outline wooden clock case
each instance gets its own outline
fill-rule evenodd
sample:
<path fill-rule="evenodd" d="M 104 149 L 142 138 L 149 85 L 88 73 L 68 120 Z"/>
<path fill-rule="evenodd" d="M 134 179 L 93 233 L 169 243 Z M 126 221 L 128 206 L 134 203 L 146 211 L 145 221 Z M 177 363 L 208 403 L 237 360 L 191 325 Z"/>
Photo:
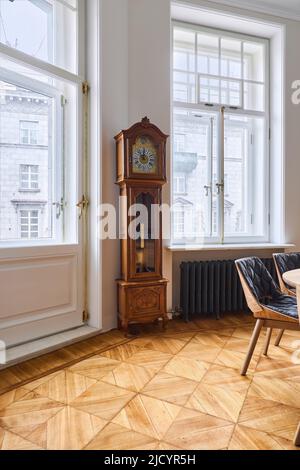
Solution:
<path fill-rule="evenodd" d="M 125 197 L 126 203 L 121 205 L 121 212 L 120 217 L 123 221 L 124 227 L 124 235 L 121 239 L 121 279 L 117 280 L 118 296 L 118 320 L 119 328 L 124 330 L 127 335 L 129 325 L 150 323 L 162 319 L 164 328 L 168 320 L 167 311 L 167 280 L 163 278 L 162 259 L 162 217 L 160 211 L 154 221 L 155 229 L 151 225 L 151 208 L 153 204 L 162 205 L 162 187 L 166 182 L 166 144 L 168 136 L 162 133 L 160 129 L 150 122 L 148 118 L 144 119 L 127 130 L 121 132 L 115 137 L 117 153 L 117 183 L 120 188 L 120 195 Z M 149 173 L 136 171 L 133 162 L 133 150 L 138 139 L 150 140 L 156 150 L 155 165 Z M 140 225 L 140 234 L 136 240 L 128 236 L 128 226 L 135 217 L 128 215 L 129 209 L 133 204 L 142 204 L 148 208 L 148 234 L 142 233 L 142 226 Z M 157 235 L 152 238 L 153 230 Z"/>

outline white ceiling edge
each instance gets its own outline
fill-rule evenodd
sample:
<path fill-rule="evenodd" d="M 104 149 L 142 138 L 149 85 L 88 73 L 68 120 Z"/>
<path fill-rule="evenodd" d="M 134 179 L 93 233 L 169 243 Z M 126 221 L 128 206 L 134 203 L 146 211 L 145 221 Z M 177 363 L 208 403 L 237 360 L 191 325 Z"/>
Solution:
<path fill-rule="evenodd" d="M 298 21 L 300 21 L 300 14 L 298 11 L 294 11 L 288 8 L 284 8 L 272 7 L 266 5 L 262 5 L 259 1 L 255 0 L 251 0 L 251 6 L 242 5 L 238 0 L 207 0 L 216 4 L 221 4 L 242 9 L 243 10 L 254 11 L 282 18 Z"/>
<path fill-rule="evenodd" d="M 206 0 L 201 0 L 196 3 L 195 0 L 177 0 L 173 1 L 171 10 L 172 20 L 180 22 L 184 22 L 192 24 L 200 24 L 212 28 L 225 30 L 238 33 L 242 32 L 247 35 L 271 39 L 280 32 L 284 28 L 283 19 L 276 21 L 257 17 L 253 15 L 254 12 L 249 10 L 242 10 L 238 12 L 231 12 L 220 7 L 220 4 L 210 2 Z"/>

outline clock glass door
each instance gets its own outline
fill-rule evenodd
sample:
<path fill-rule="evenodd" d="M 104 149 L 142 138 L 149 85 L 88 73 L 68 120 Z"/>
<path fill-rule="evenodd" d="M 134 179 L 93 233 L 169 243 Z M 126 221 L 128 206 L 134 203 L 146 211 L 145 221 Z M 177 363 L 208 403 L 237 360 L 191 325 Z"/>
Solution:
<path fill-rule="evenodd" d="M 159 228 L 159 216 L 156 217 L 157 220 L 151 220 L 155 218 L 150 216 L 153 214 L 151 209 L 154 204 L 158 204 L 158 191 L 141 191 L 137 192 L 134 198 L 134 203 L 141 207 L 141 211 L 137 214 L 141 221 L 137 226 L 137 239 L 132 241 L 134 246 L 134 250 L 132 273 L 134 278 L 147 277 L 151 278 L 160 276 L 160 244 L 161 244 L 159 236 L 160 231 Z"/>
<path fill-rule="evenodd" d="M 145 220 L 145 223 L 140 223 L 138 227 L 139 237 L 136 242 L 136 273 L 155 273 L 155 241 L 152 237 L 151 233 L 152 229 L 151 224 L 151 206 L 155 203 L 152 195 L 148 193 L 140 193 L 137 198 L 136 203 L 144 206 L 147 211 L 147 220 Z"/>

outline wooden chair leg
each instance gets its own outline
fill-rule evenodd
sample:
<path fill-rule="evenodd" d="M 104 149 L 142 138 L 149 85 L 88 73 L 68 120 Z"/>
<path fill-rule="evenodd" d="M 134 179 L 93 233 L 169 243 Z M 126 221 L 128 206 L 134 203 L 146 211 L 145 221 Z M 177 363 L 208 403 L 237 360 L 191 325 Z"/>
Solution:
<path fill-rule="evenodd" d="M 280 343 L 284 333 L 284 330 L 280 330 L 280 331 L 275 342 L 275 346 L 278 347 L 280 346 Z"/>
<path fill-rule="evenodd" d="M 264 352 L 263 350 L 263 355 L 267 356 L 268 355 L 268 351 L 272 335 L 273 328 L 272 330 L 272 328 L 268 328 L 267 331 L 266 339 L 265 343 Z"/>
<path fill-rule="evenodd" d="M 261 330 L 264 325 L 264 320 L 260 319 L 258 319 L 255 326 L 250 343 L 249 348 L 243 367 L 241 371 L 241 375 L 244 376 L 247 374 L 247 371 L 257 343 Z"/>
<path fill-rule="evenodd" d="M 300 446 L 300 424 L 299 424 L 294 440 L 295 447 L 296 446 Z"/>

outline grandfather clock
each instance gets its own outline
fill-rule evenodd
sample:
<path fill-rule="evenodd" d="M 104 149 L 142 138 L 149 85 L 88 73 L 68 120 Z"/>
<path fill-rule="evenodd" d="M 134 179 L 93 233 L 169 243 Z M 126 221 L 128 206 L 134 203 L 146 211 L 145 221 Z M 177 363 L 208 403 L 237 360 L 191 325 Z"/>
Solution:
<path fill-rule="evenodd" d="M 141 122 L 134 125 L 126 131 L 122 131 L 115 137 L 117 152 L 117 183 L 120 188 L 120 195 L 124 197 L 120 215 L 124 225 L 124 235 L 121 240 L 121 279 L 117 281 L 118 291 L 118 318 L 119 326 L 127 335 L 129 324 L 136 324 L 149 323 L 161 319 L 165 328 L 168 317 L 166 304 L 167 292 L 167 280 L 163 278 L 162 263 L 162 215 L 157 209 L 162 203 L 162 187 L 166 182 L 166 143 L 168 137 L 146 117 Z M 128 225 L 135 227 L 134 237 L 128 233 Z M 142 207 L 141 212 L 132 212 L 132 205 Z M 135 219 L 136 225 L 132 224 Z"/>

